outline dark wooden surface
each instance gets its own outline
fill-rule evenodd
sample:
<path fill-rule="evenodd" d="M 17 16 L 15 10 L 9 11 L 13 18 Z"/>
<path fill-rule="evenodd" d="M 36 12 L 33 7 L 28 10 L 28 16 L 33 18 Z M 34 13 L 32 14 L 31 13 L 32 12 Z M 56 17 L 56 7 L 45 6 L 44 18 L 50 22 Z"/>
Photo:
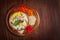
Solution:
<path fill-rule="evenodd" d="M 58 0 L 0 0 L 0 40 L 60 40 L 60 3 L 59 5 L 60 1 Z M 8 31 L 6 23 L 5 24 L 6 18 L 7 13 L 8 9 L 13 5 L 21 3 L 20 4 L 24 3 L 29 5 L 35 8 L 38 12 L 40 16 L 40 24 L 37 30 L 35 30 L 37 31 L 33 33 L 29 36 L 25 37 L 19 37 L 13 34 L 9 31 Z"/>

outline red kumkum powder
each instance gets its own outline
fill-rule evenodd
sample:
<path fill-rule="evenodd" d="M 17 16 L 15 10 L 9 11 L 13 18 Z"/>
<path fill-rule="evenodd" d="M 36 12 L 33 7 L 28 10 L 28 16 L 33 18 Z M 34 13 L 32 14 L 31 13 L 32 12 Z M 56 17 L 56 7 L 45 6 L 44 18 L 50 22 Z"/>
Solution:
<path fill-rule="evenodd" d="M 31 33 L 32 29 L 33 29 L 31 25 L 30 25 L 28 26 L 27 26 L 25 30 L 26 30 L 27 33 Z"/>

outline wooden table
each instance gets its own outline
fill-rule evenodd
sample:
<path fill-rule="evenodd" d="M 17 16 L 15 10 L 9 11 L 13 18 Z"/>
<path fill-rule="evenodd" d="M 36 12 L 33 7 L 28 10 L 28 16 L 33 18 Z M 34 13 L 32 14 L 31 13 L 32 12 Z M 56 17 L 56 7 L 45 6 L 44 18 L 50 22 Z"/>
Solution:
<path fill-rule="evenodd" d="M 0 3 L 0 40 L 59 40 L 60 38 L 60 17 L 59 19 L 60 16 L 60 12 L 59 14 L 60 7 L 59 3 L 60 1 L 58 0 L 1 0 Z M 40 16 L 40 23 L 38 28 L 35 32 L 30 35 L 26 37 L 19 37 L 11 33 L 8 29 L 6 23 L 6 18 L 7 12 L 11 6 L 15 5 L 16 4 L 23 4 L 21 3 L 27 4 L 35 8 L 38 12 Z"/>

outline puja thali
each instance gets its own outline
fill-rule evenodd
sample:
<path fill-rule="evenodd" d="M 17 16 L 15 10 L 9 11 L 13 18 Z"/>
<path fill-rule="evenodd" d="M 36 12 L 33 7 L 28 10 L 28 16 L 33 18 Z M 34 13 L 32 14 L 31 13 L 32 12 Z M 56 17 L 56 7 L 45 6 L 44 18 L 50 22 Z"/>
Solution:
<path fill-rule="evenodd" d="M 19 4 L 21 5 L 17 5 L 13 7 L 10 9 L 9 10 L 6 17 L 6 23 L 9 30 L 10 31 L 14 34 L 20 36 L 24 36 L 28 35 L 32 33 L 38 28 L 40 21 L 39 15 L 37 11 L 35 9 L 28 5 L 24 4 Z"/>

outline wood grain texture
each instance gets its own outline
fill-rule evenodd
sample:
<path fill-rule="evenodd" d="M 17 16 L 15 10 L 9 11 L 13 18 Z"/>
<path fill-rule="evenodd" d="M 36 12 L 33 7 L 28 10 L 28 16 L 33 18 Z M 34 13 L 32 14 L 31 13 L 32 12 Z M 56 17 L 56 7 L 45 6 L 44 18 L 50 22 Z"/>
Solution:
<path fill-rule="evenodd" d="M 59 2 L 60 2 L 59 0 L 1 0 L 0 3 L 1 4 L 0 7 L 0 40 L 60 40 L 60 6 Z M 19 37 L 11 33 L 7 28 L 6 22 L 5 24 L 7 12 L 11 6 L 17 4 L 17 3 L 19 4 L 23 4 L 21 3 L 27 4 L 35 8 L 38 12 L 40 16 L 40 24 L 37 30 L 35 31 L 37 32 L 32 33 L 30 36 L 26 37 Z"/>

